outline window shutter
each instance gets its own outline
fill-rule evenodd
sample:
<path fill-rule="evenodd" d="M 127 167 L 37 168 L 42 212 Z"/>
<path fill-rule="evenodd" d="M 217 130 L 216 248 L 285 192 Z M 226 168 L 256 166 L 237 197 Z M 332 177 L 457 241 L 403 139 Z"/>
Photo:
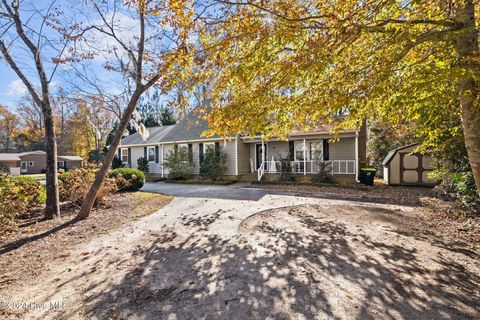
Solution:
<path fill-rule="evenodd" d="M 131 148 L 128 148 L 128 163 L 131 168 Z"/>
<path fill-rule="evenodd" d="M 193 146 L 192 144 L 188 144 L 188 149 L 189 161 L 192 162 L 193 162 Z"/>
<path fill-rule="evenodd" d="M 329 144 L 328 139 L 324 139 L 323 142 L 323 159 L 324 161 L 328 161 L 329 159 Z"/>
<path fill-rule="evenodd" d="M 145 145 L 144 150 L 144 158 L 147 159 L 147 148 Z"/>
<path fill-rule="evenodd" d="M 202 163 L 204 159 L 204 151 L 203 147 L 204 147 L 203 143 L 200 143 L 199 146 L 199 159 L 200 163 Z"/>
<path fill-rule="evenodd" d="M 155 146 L 155 163 L 159 163 L 159 146 Z"/>
<path fill-rule="evenodd" d="M 216 156 L 219 156 L 220 152 L 220 144 L 219 142 L 215 142 L 215 152 Z"/>
<path fill-rule="evenodd" d="M 118 148 L 117 153 L 118 160 L 119 159 L 121 159 L 121 148 Z"/>
<path fill-rule="evenodd" d="M 174 153 L 176 157 L 178 153 L 178 146 L 176 143 L 174 146 Z"/>
<path fill-rule="evenodd" d="M 288 161 L 294 161 L 294 141 L 289 141 L 289 148 Z"/>

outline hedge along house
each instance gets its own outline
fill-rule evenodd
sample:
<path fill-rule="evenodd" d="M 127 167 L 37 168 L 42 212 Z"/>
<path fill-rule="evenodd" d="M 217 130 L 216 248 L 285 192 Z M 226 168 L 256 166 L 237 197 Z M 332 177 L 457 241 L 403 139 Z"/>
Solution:
<path fill-rule="evenodd" d="M 47 161 L 46 160 L 46 152 L 39 150 L 20 153 L 0 153 L 0 166 L 7 170 L 11 175 L 30 174 L 36 174 L 45 173 Z M 57 162 L 58 168 L 67 170 L 81 165 L 83 158 L 78 156 L 57 156 Z"/>
<path fill-rule="evenodd" d="M 205 149 L 211 147 L 218 147 L 226 156 L 226 170 L 224 178 L 254 180 L 261 180 L 265 174 L 271 175 L 280 173 L 282 169 L 282 162 L 289 162 L 289 169 L 295 175 L 310 175 L 318 173 L 321 167 L 321 163 L 326 163 L 335 182 L 351 182 L 358 181 L 358 169 L 365 164 L 366 154 L 366 134 L 365 123 L 361 128 L 342 131 L 338 134 L 336 142 L 329 141 L 334 137 L 329 127 L 321 127 L 305 132 L 292 132 L 287 141 L 276 139 L 264 140 L 260 135 L 252 138 L 238 135 L 224 139 L 218 136 L 202 137 L 202 133 L 208 128 L 208 123 L 195 112 L 191 112 L 175 125 L 148 128 L 149 136 L 145 141 L 138 132 L 122 139 L 117 150 L 117 155 L 127 167 L 138 168 L 138 158 L 145 157 L 149 162 L 149 174 L 155 177 L 167 177 L 168 171 L 164 164 L 164 157 L 179 148 L 185 148 L 191 154 L 190 158 L 192 162 L 195 174 L 199 174 L 200 164 Z"/>
<path fill-rule="evenodd" d="M 436 181 L 429 178 L 428 175 L 433 169 L 431 156 L 427 154 L 425 155 L 415 152 L 415 148 L 419 145 L 416 143 L 397 148 L 390 151 L 389 152 L 383 162 L 384 170 L 384 180 L 389 185 L 432 185 L 436 183 Z"/>

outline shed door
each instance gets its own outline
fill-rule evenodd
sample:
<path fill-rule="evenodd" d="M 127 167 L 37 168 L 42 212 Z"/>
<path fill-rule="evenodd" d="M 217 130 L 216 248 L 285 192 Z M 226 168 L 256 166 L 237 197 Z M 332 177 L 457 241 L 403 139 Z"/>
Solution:
<path fill-rule="evenodd" d="M 400 183 L 408 185 L 411 184 L 433 184 L 434 182 L 428 178 L 428 173 L 432 171 L 431 164 L 431 158 L 417 153 L 412 154 L 408 153 L 400 153 Z"/>
<path fill-rule="evenodd" d="M 21 161 L 21 173 L 26 173 L 28 170 L 28 166 L 27 161 Z"/>

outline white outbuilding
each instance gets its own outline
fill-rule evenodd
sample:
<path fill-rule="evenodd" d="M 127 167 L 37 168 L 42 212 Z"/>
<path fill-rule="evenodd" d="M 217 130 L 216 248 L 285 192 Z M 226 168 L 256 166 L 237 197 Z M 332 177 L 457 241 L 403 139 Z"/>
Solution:
<path fill-rule="evenodd" d="M 383 162 L 384 174 L 384 179 L 388 185 L 417 185 L 422 186 L 429 185 L 433 185 L 437 182 L 429 178 L 428 174 L 433 170 L 432 161 L 432 157 L 427 154 L 421 154 L 414 151 L 418 144 L 416 143 L 397 148 L 390 151 Z"/>

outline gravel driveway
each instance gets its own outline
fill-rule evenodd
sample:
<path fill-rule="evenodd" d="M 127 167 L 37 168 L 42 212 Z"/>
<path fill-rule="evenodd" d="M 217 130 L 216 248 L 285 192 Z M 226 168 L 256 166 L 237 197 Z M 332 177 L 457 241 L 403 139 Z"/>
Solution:
<path fill-rule="evenodd" d="M 28 301 L 39 303 L 62 302 L 59 310 L 39 309 L 11 316 L 35 318 L 106 319 L 421 319 L 467 319 L 480 317 L 478 256 L 432 234 L 420 232 L 408 226 L 415 222 L 416 208 L 352 201 L 326 199 L 322 197 L 300 197 L 291 194 L 248 188 L 240 184 L 229 186 L 198 186 L 158 183 L 145 185 L 144 190 L 165 193 L 176 197 L 172 202 L 157 212 L 124 228 L 103 236 L 82 247 L 72 247 L 71 255 L 51 263 L 49 271 L 31 283 L 25 283 L 0 295 L 3 300 Z"/>

